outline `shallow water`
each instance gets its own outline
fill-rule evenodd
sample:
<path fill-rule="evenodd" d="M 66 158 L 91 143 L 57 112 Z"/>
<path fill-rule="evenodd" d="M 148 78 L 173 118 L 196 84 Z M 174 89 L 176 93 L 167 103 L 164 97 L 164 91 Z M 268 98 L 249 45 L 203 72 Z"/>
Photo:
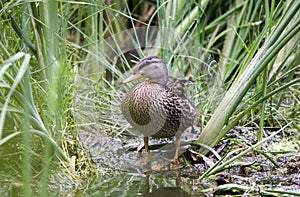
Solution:
<path fill-rule="evenodd" d="M 159 174 L 151 174 L 147 175 L 137 174 L 133 174 L 114 172 L 115 173 L 101 174 L 98 178 L 94 179 L 90 185 L 88 190 L 84 189 L 77 192 L 77 194 L 88 196 L 189 196 L 189 194 L 194 193 L 192 187 L 187 186 L 186 184 L 182 187 L 180 181 L 176 177 L 175 173 Z"/>
<path fill-rule="evenodd" d="M 119 196 L 166 196 L 167 193 L 170 196 L 214 196 L 213 192 L 218 186 L 234 184 L 249 189 L 260 187 L 269 190 L 273 189 L 278 190 L 295 192 L 300 194 L 299 176 L 300 163 L 299 161 L 300 155 L 294 153 L 277 156 L 272 156 L 280 165 L 277 169 L 265 156 L 258 154 L 250 154 L 243 157 L 238 161 L 244 163 L 253 163 L 253 165 L 243 167 L 233 167 L 223 171 L 207 180 L 201 182 L 197 180 L 209 167 L 206 161 L 197 161 L 189 166 L 184 165 L 176 166 L 180 169 L 175 171 L 173 167 L 169 165 L 175 149 L 175 145 L 172 140 L 162 141 L 152 140 L 152 144 L 165 142 L 168 144 L 151 151 L 152 156 L 148 165 L 144 165 L 143 160 L 144 155 L 135 151 L 128 151 L 135 147 L 140 147 L 142 144 L 142 137 L 128 136 L 111 137 L 99 132 L 94 133 L 86 132 L 81 132 L 81 138 L 96 164 L 100 168 L 107 170 L 112 170 L 112 173 L 102 174 L 100 179 L 96 179 L 93 187 L 98 195 Z M 255 130 L 248 129 L 248 134 L 243 136 L 244 130 L 231 131 L 235 134 L 233 135 L 229 133 L 229 137 L 220 143 L 230 147 L 230 138 L 247 142 L 255 143 Z M 270 144 L 275 144 L 282 141 L 282 136 L 277 136 L 262 148 L 267 152 L 271 149 Z M 239 194 L 247 193 L 247 189 L 239 191 L 229 188 L 228 191 L 217 193 L 221 196 L 228 193 L 235 192 Z M 293 167 L 290 174 L 284 171 L 290 163 Z M 180 153 L 184 153 L 187 147 L 183 141 Z M 105 188 L 101 186 L 105 178 Z"/>
<path fill-rule="evenodd" d="M 163 146 L 151 151 L 151 155 L 148 166 L 144 164 L 144 155 L 133 148 L 141 147 L 142 143 L 142 138 L 131 136 L 109 136 L 96 129 L 94 132 L 87 130 L 80 133 L 81 142 L 99 170 L 99 174 L 84 175 L 77 179 L 71 179 L 58 174 L 51 179 L 48 185 L 49 191 L 49 196 L 216 196 L 213 192 L 218 186 L 224 186 L 234 184 L 251 188 L 272 189 L 284 191 L 298 192 L 300 195 L 300 177 L 299 173 L 300 165 L 300 155 L 295 153 L 276 155 L 271 157 L 281 166 L 277 168 L 268 160 L 260 154 L 249 154 L 241 158 L 238 162 L 253 163 L 253 165 L 245 167 L 233 167 L 225 170 L 201 182 L 197 180 L 208 168 L 205 161 L 195 161 L 189 165 L 182 161 L 181 165 L 175 167 L 169 165 L 175 146 L 171 140 L 163 141 L 152 141 L 152 143 L 158 143 L 167 142 L 168 146 Z M 22 152 L 17 142 L 21 139 L 16 138 L 0 148 L 0 196 L 23 196 L 22 183 Z M 34 177 L 32 181 L 32 196 L 40 196 L 40 191 L 42 186 L 39 175 L 43 167 L 38 158 L 33 155 L 32 165 Z M 217 194 L 221 196 L 237 190 L 230 189 Z M 272 143 L 282 142 L 282 136 L 277 136 Z M 242 135 L 234 135 L 234 140 L 243 137 Z M 187 147 L 183 142 L 182 153 Z M 242 195 L 245 191 L 240 191 L 235 194 Z M 228 146 L 227 139 L 221 142 Z M 56 168 L 53 173 L 60 172 Z M 270 148 L 271 141 L 266 147 Z M 256 195 L 258 190 L 253 190 L 254 192 Z M 35 150 L 35 152 L 40 152 L 40 150 Z"/>

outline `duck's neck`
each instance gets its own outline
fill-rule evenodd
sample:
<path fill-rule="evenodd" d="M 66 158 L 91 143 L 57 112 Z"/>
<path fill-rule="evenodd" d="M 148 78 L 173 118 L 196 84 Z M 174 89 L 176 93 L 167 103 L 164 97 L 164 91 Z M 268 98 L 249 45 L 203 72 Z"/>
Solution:
<path fill-rule="evenodd" d="M 168 78 L 168 75 L 166 75 L 164 76 L 159 78 L 153 79 L 149 79 L 149 81 L 153 82 L 158 83 L 165 86 L 167 84 L 169 76 Z"/>

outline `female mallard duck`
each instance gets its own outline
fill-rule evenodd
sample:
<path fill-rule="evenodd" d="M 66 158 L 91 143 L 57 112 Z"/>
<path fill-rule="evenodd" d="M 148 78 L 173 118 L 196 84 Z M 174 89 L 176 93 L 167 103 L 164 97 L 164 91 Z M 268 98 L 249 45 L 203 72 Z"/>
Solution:
<path fill-rule="evenodd" d="M 148 137 L 163 138 L 168 138 L 176 136 L 176 149 L 173 161 L 174 163 L 178 163 L 178 157 L 180 145 L 180 136 L 188 127 L 192 126 L 194 118 L 196 114 L 196 110 L 188 98 L 185 97 L 184 92 L 184 84 L 179 80 L 168 76 L 168 72 L 167 67 L 163 60 L 156 56 L 149 56 L 140 61 L 131 75 L 122 82 L 127 83 L 142 78 L 146 78 L 148 79 L 136 85 L 131 89 L 129 91 L 122 102 L 121 107 L 122 112 L 125 118 L 132 126 L 135 130 L 139 131 L 143 134 L 146 153 L 147 155 L 149 154 L 148 141 Z"/>

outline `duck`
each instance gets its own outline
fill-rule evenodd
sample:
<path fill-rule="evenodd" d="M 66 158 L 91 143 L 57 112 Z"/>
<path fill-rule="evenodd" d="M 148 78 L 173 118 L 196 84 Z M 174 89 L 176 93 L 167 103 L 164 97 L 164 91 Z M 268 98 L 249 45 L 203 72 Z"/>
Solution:
<path fill-rule="evenodd" d="M 129 77 L 122 82 L 124 84 L 140 79 L 145 79 L 131 88 L 127 93 L 121 103 L 121 110 L 124 117 L 134 129 L 143 135 L 144 145 L 146 153 L 146 157 L 150 154 L 149 147 L 149 137 L 158 138 L 171 138 L 175 136 L 176 140 L 175 142 L 176 146 L 173 160 L 171 162 L 176 164 L 180 163 L 178 159 L 180 146 L 180 137 L 185 130 L 193 126 L 193 124 L 197 111 L 193 103 L 184 95 L 185 81 L 169 76 L 166 63 L 159 56 L 148 56 L 139 61 Z"/>

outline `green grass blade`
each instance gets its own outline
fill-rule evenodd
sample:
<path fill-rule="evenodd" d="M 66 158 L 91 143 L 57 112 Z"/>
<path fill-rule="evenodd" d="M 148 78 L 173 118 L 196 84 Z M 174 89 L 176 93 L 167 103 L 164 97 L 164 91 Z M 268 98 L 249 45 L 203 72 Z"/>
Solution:
<path fill-rule="evenodd" d="M 3 128 L 8 105 L 11 97 L 15 90 L 18 85 L 22 79 L 29 67 L 30 55 L 22 52 L 20 52 L 9 58 L 5 63 L 4 61 L 4 66 L 8 64 L 10 64 L 17 61 L 24 56 L 24 59 L 22 63 L 19 71 L 11 87 L 3 105 L 2 110 L 0 116 L 0 139 L 2 138 Z"/>

